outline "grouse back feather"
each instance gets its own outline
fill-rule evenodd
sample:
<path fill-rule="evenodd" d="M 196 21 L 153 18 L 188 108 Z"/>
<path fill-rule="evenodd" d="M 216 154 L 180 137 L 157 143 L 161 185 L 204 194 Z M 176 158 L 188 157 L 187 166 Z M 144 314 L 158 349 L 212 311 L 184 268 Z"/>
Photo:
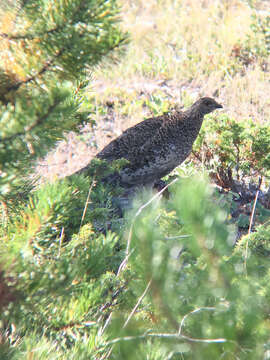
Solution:
<path fill-rule="evenodd" d="M 161 116 L 149 118 L 124 131 L 120 136 L 112 141 L 106 146 L 96 155 L 98 158 L 110 161 L 116 160 L 122 158 L 128 159 L 133 156 L 134 149 L 139 149 L 146 143 L 149 138 L 154 136 L 163 124 L 165 122 L 169 120 L 169 117 Z"/>

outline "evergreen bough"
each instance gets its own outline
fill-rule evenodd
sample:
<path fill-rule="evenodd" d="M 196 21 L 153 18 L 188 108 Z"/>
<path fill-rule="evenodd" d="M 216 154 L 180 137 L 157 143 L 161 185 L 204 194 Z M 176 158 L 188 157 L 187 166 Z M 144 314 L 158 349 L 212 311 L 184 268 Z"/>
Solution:
<path fill-rule="evenodd" d="M 1 5 L 0 12 L 1 23 L 0 32 L 0 47 L 1 51 L 0 70 L 0 195 L 7 197 L 12 197 L 18 199 L 17 192 L 23 193 L 22 186 L 26 189 L 25 180 L 22 176 L 37 157 L 42 156 L 63 136 L 64 131 L 75 129 L 78 124 L 87 119 L 87 109 L 79 109 L 82 102 L 81 93 L 88 82 L 91 71 L 106 58 L 113 60 L 118 58 L 128 37 L 119 27 L 119 8 L 116 1 L 95 0 L 91 1 L 77 0 L 56 1 L 29 0 L 15 2 L 13 7 L 7 3 Z"/>

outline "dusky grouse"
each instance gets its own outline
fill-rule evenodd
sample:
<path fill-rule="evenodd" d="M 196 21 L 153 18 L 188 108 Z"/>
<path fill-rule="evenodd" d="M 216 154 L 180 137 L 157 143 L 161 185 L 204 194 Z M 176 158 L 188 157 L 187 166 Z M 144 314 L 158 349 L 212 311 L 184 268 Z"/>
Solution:
<path fill-rule="evenodd" d="M 116 159 L 125 158 L 130 162 L 120 171 L 119 176 L 120 183 L 124 186 L 129 187 L 144 185 L 152 185 L 170 172 L 184 161 L 189 155 L 192 149 L 193 144 L 198 135 L 205 115 L 222 106 L 213 99 L 208 97 L 203 97 L 194 103 L 190 108 L 183 112 L 176 111 L 156 117 L 149 118 L 124 131 L 120 136 L 112 141 L 99 152 L 96 157 L 111 162 Z"/>

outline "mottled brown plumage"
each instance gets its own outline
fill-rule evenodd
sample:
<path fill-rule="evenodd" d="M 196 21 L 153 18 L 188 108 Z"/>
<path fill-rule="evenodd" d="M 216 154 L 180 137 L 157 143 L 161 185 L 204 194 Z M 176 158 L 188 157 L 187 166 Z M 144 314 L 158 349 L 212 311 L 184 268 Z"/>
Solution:
<path fill-rule="evenodd" d="M 192 150 L 192 146 L 200 130 L 204 116 L 218 108 L 223 108 L 213 98 L 204 97 L 195 102 L 189 109 L 183 112 L 176 111 L 165 115 L 147 119 L 128 129 L 120 136 L 108 144 L 102 151 L 97 154 L 97 158 L 103 159 L 110 162 L 117 159 L 124 158 L 129 160 L 129 164 L 120 172 L 119 177 L 122 184 L 127 186 L 150 185 L 169 173 L 186 159 Z"/>

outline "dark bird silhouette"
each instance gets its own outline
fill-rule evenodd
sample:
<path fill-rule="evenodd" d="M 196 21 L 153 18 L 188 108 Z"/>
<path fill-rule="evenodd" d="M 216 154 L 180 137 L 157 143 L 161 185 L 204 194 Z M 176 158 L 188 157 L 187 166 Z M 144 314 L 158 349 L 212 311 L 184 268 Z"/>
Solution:
<path fill-rule="evenodd" d="M 183 112 L 176 111 L 156 117 L 147 119 L 130 128 L 123 132 L 119 137 L 112 141 L 97 154 L 96 157 L 111 162 L 117 159 L 124 158 L 130 162 L 120 171 L 119 176 L 120 183 L 124 186 L 129 187 L 143 185 L 152 185 L 161 178 L 168 174 L 188 157 L 192 149 L 193 144 L 198 135 L 205 115 L 222 106 L 213 99 L 208 97 L 203 97 L 198 100 L 187 110 Z"/>

